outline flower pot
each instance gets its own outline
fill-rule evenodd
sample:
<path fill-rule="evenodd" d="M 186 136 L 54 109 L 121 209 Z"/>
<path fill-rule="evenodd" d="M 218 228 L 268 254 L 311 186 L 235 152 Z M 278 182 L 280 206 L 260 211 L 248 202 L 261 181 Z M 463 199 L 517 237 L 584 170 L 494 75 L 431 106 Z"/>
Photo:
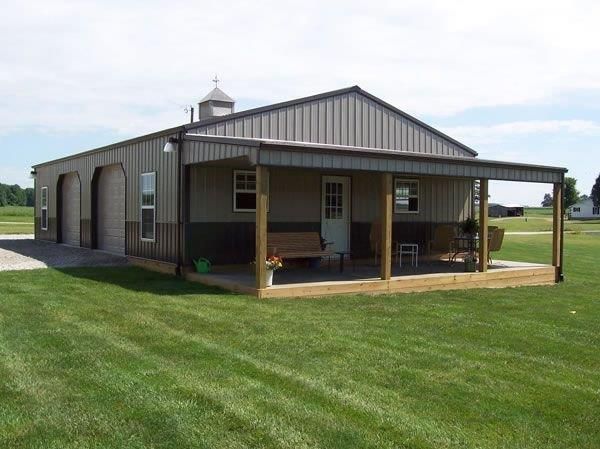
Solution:
<path fill-rule="evenodd" d="M 266 286 L 269 287 L 273 285 L 273 276 L 274 270 L 271 270 L 267 269 L 266 272 Z"/>
<path fill-rule="evenodd" d="M 465 267 L 464 271 L 467 272 L 476 272 L 477 266 L 477 262 L 473 261 L 465 261 Z"/>

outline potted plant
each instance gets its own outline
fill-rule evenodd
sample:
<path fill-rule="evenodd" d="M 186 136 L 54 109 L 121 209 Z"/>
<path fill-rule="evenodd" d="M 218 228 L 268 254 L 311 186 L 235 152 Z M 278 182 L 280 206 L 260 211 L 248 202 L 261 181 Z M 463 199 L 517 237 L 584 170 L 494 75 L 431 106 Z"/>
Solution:
<path fill-rule="evenodd" d="M 273 272 L 283 267 L 282 260 L 279 256 L 272 255 L 266 258 L 266 286 L 268 287 L 272 286 L 273 282 Z"/>
<path fill-rule="evenodd" d="M 479 222 L 474 218 L 470 217 L 462 221 L 459 225 L 460 231 L 467 236 L 474 237 L 478 233 L 479 227 Z"/>
<path fill-rule="evenodd" d="M 469 254 L 464 257 L 465 268 L 465 272 L 476 272 L 477 266 L 477 258 L 473 254 Z"/>

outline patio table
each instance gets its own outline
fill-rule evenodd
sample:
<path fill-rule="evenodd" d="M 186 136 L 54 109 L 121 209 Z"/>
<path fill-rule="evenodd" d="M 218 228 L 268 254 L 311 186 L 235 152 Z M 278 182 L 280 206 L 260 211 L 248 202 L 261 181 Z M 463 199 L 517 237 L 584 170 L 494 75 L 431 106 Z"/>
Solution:
<path fill-rule="evenodd" d="M 340 273 L 343 273 L 344 271 L 344 262 L 345 256 L 347 256 L 351 257 L 351 252 L 347 251 L 336 251 L 335 254 L 339 255 L 339 261 L 340 259 L 339 268 Z"/>

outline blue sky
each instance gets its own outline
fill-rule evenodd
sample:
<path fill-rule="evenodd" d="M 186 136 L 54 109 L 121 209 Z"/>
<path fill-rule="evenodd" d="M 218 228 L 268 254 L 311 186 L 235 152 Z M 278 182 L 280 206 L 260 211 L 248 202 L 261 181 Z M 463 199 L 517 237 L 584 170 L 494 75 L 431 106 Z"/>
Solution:
<path fill-rule="evenodd" d="M 506 1 L 501 4 L 472 1 L 346 1 L 342 2 L 232 1 L 226 3 L 181 0 L 133 2 L 101 1 L 8 1 L 2 11 L 10 20 L 0 25 L 0 139 L 3 148 L 0 181 L 30 186 L 29 165 L 186 122 L 185 105 L 196 103 L 212 86 L 211 80 L 217 71 L 223 89 L 237 100 L 236 108 L 240 110 L 356 84 L 476 149 L 483 158 L 565 166 L 578 181 L 579 189 L 587 194 L 600 170 L 600 36 L 600 6 L 596 2 Z M 549 185 L 492 183 L 492 201 L 538 204 Z"/>

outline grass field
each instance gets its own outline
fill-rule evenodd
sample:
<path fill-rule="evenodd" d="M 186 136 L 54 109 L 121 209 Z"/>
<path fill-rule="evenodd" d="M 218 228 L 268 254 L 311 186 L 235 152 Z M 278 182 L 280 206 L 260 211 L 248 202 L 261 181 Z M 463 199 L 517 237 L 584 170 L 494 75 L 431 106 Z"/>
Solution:
<path fill-rule="evenodd" d="M 13 448 L 234 448 L 249 447 L 272 448 L 600 448 L 600 297 L 600 279 L 593 271 L 599 262 L 600 235 L 568 235 L 566 241 L 567 282 L 556 286 L 426 293 L 395 296 L 262 301 L 209 288 L 133 268 L 52 270 L 0 273 L 0 447 Z M 550 256 L 549 236 L 509 236 L 500 257 L 547 262 Z"/>
<path fill-rule="evenodd" d="M 0 207 L 0 234 L 33 234 L 34 230 L 33 229 L 34 217 L 33 215 L 34 207 L 8 206 L 5 207 Z"/>
<path fill-rule="evenodd" d="M 552 217 L 552 208 L 543 208 L 525 208 L 525 217 L 516 217 L 490 218 L 490 224 L 504 228 L 508 232 L 519 232 L 526 231 L 530 232 L 539 231 L 551 231 L 553 226 Z M 572 231 L 600 230 L 600 220 L 565 220 L 565 230 Z"/>

